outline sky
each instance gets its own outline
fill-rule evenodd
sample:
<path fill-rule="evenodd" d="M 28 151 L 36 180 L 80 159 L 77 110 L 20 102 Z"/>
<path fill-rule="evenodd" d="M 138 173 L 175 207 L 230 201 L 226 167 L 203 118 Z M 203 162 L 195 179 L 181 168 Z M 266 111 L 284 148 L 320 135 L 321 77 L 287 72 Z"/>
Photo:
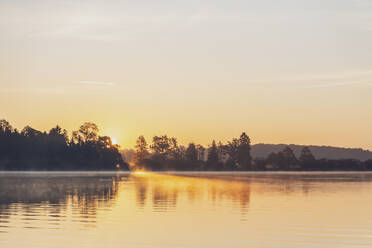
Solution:
<path fill-rule="evenodd" d="M 136 1 L 60 0 L 0 0 L 0 118 L 5 118 L 20 130 L 26 125 L 42 130 L 48 130 L 57 124 L 70 131 L 75 130 L 85 121 L 97 122 L 102 134 L 114 137 L 123 148 L 132 147 L 140 134 L 150 140 L 153 135 L 167 134 L 178 138 L 181 144 L 193 142 L 209 145 L 213 139 L 225 142 L 245 131 L 251 138 L 253 143 L 277 143 L 372 148 L 372 1 L 368 0 L 197 0 Z"/>

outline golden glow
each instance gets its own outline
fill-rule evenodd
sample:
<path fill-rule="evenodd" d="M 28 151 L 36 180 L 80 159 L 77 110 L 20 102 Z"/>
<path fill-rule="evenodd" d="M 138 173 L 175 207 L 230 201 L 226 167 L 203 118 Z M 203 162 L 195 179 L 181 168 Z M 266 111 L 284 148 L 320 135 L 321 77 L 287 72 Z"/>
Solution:
<path fill-rule="evenodd" d="M 187 176 L 153 173 L 121 174 L 111 177 L 107 175 L 97 180 L 97 176 L 72 179 L 60 179 L 51 181 L 46 178 L 36 178 L 28 180 L 21 184 L 11 184 L 15 178 L 2 179 L 0 194 L 4 200 L 4 223 L 0 227 L 1 234 L 6 233 L 7 239 L 0 239 L 0 247 L 16 248 L 21 247 L 41 247 L 48 243 L 59 243 L 62 236 L 65 242 L 59 247 L 73 247 L 77 244 L 84 244 L 88 247 L 102 247 L 109 242 L 112 247 L 171 247 L 173 243 L 181 247 L 231 247 L 231 241 L 236 248 L 255 247 L 272 247 L 274 243 L 281 247 L 301 247 L 304 243 L 311 247 L 333 247 L 346 242 L 346 247 L 354 247 L 362 242 L 370 243 L 371 222 L 369 216 L 372 205 L 371 175 L 343 174 L 330 181 L 324 179 L 334 177 L 332 173 L 320 175 L 315 173 L 310 176 L 298 173 L 245 173 L 209 173 L 199 177 L 197 173 L 191 173 Z M 22 199 L 27 197 L 30 201 L 17 203 Z M 95 239 L 85 239 L 87 233 Z M 8 207 L 18 203 L 22 207 Z M 59 190 L 70 187 L 77 190 Z M 352 177 L 353 183 L 349 184 Z M 27 217 L 32 214 L 32 218 Z"/>
<path fill-rule="evenodd" d="M 131 174 L 138 175 L 144 175 L 147 173 L 143 171 L 136 171 Z"/>
<path fill-rule="evenodd" d="M 371 20 L 368 0 L 350 1 L 322 6 L 324 15 L 314 24 L 311 4 L 302 5 L 302 1 L 291 1 L 272 12 L 250 10 L 245 11 L 246 1 L 238 1 L 226 12 L 210 0 L 187 7 L 165 1 L 148 15 L 143 16 L 145 5 L 140 7 L 132 1 L 115 1 L 110 6 L 101 1 L 89 1 L 89 9 L 84 1 L 76 1 L 72 4 L 61 5 L 56 1 L 48 1 L 48 11 L 44 11 L 44 1 L 34 1 L 32 6 L 20 0 L 1 5 L 1 23 L 7 23 L 1 27 L 0 60 L 0 119 L 5 118 L 20 131 L 27 124 L 39 130 L 48 131 L 57 124 L 71 132 L 88 120 L 99 125 L 101 135 L 113 135 L 122 148 L 133 148 L 138 135 L 144 135 L 149 143 L 153 136 L 165 134 L 177 138 L 182 145 L 192 142 L 208 145 L 213 140 L 225 142 L 245 132 L 251 137 L 253 143 L 278 143 L 372 148 L 371 116 L 372 103 L 370 99 L 372 71 L 372 61 L 368 52 L 372 49 L 370 26 L 365 19 Z M 192 14 L 198 7 L 216 10 L 195 19 Z M 163 16 L 165 8 L 173 14 L 170 21 Z M 161 30 L 161 41 L 154 35 L 154 30 Z M 364 18 L 355 18 L 350 24 L 348 17 L 356 15 Z M 265 5 L 255 1 L 258 9 Z M 36 46 L 24 45 L 25 40 Z M 268 24 L 262 33 L 262 23 Z M 282 17 L 286 11 L 293 14 Z M 323 33 L 331 29 L 333 34 Z M 333 17 L 341 18 L 334 22 Z M 42 20 L 53 20 L 46 23 Z"/>
<path fill-rule="evenodd" d="M 115 137 L 111 137 L 111 140 L 113 145 L 118 144 L 117 141 L 117 139 Z"/>

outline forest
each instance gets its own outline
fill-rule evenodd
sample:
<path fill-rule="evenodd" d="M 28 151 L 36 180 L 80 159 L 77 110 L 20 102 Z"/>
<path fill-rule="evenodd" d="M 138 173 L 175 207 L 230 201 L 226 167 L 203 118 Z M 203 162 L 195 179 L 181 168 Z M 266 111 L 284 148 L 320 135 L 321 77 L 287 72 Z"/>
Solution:
<path fill-rule="evenodd" d="M 97 125 L 91 122 L 87 122 L 80 126 L 79 130 L 73 132 L 70 139 L 66 130 L 58 126 L 58 125 L 47 132 L 42 132 L 27 126 L 20 131 L 12 127 L 8 121 L 2 119 L 0 122 L 0 170 L 8 170 L 12 171 L 17 170 L 27 171 L 31 170 L 44 171 L 55 171 L 78 170 L 84 171 L 89 170 L 128 170 L 128 164 L 124 162 L 123 158 L 119 152 L 119 146 L 112 144 L 111 137 L 98 135 L 99 129 Z"/>
<path fill-rule="evenodd" d="M 137 140 L 130 164 L 131 170 L 143 170 L 158 171 L 177 170 L 186 171 L 359 171 L 372 170 L 372 160 L 362 161 L 355 159 L 316 159 L 308 147 L 303 147 L 299 157 L 296 157 L 292 149 L 288 146 L 278 152 L 273 152 L 264 158 L 252 158 L 251 153 L 251 141 L 249 136 L 243 132 L 238 138 L 234 138 L 226 143 L 212 141 L 211 145 L 205 147 L 199 144 L 191 143 L 186 147 L 179 145 L 176 138 L 169 137 L 166 135 L 158 136 L 154 136 L 150 145 L 143 136 L 139 136 Z"/>
<path fill-rule="evenodd" d="M 112 144 L 111 138 L 107 136 L 99 136 L 99 129 L 97 125 L 91 122 L 84 122 L 77 131 L 72 131 L 72 137 L 68 138 L 68 132 L 58 125 L 47 132 L 39 131 L 29 126 L 24 127 L 20 132 L 7 121 L 3 119 L 0 123 L 0 170 L 7 170 L 11 171 L 18 170 L 26 171 L 31 170 L 39 171 L 94 170 L 123 170 L 144 171 L 167 171 L 171 170 L 182 171 L 361 171 L 372 170 L 372 160 L 362 161 L 355 159 L 316 159 L 308 147 L 303 147 L 298 158 L 289 146 L 284 147 L 281 151 L 270 153 L 266 158 L 252 158 L 251 151 L 251 139 L 244 131 L 240 136 L 225 143 L 212 141 L 208 147 L 190 142 L 186 147 L 178 143 L 177 139 L 166 135 L 152 137 L 152 144 L 148 144 L 144 136 L 138 136 L 131 160 L 120 155 L 118 144 Z"/>

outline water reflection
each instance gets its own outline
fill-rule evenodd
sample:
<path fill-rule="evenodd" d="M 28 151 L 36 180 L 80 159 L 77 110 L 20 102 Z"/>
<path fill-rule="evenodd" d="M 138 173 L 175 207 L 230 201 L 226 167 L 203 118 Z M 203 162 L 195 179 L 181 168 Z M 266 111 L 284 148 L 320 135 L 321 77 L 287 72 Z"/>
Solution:
<path fill-rule="evenodd" d="M 133 189 L 122 185 L 132 185 L 135 192 L 136 208 L 141 209 L 149 207 L 156 212 L 176 211 L 180 196 L 187 198 L 188 204 L 196 204 L 206 201 L 214 205 L 223 202 L 239 205 L 242 215 L 248 211 L 251 198 L 251 191 L 252 185 L 256 193 L 265 194 L 288 194 L 301 192 L 306 195 L 310 192 L 319 190 L 323 191 L 342 190 L 337 184 L 368 182 L 372 180 L 372 174 L 366 173 L 323 173 L 174 173 L 170 174 L 166 173 L 82 173 L 4 173 L 0 175 L 0 223 L 6 223 L 12 213 L 22 211 L 25 223 L 34 219 L 41 214 L 49 217 L 49 221 L 62 221 L 66 216 L 66 211 L 72 211 L 73 216 L 81 222 L 94 223 L 98 209 L 110 209 L 114 203 L 120 191 L 128 191 Z M 328 183 L 328 187 L 323 186 Z"/>
<path fill-rule="evenodd" d="M 171 247 L 232 247 L 275 247 L 336 247 L 342 243 L 345 247 L 372 247 L 372 221 L 367 218 L 372 207 L 372 173 L 131 173 L 92 173 L 0 173 L 0 247 L 49 247 L 52 243 L 59 247 Z"/>
<path fill-rule="evenodd" d="M 250 186 L 249 181 L 227 180 L 213 178 L 207 174 L 203 175 L 181 175 L 183 174 L 175 175 L 154 173 L 132 174 L 131 179 L 135 182 L 136 196 L 136 203 L 143 209 L 146 205 L 146 199 L 151 198 L 151 206 L 154 211 L 173 211 L 176 209 L 179 195 L 186 195 L 189 204 L 196 204 L 206 199 L 210 201 L 214 204 L 227 200 L 235 203 L 239 203 L 243 212 L 248 210 L 250 198 Z"/>
<path fill-rule="evenodd" d="M 72 221 L 89 224 L 94 224 L 98 208 L 110 208 L 117 196 L 119 191 L 119 180 L 115 175 L 85 174 L 82 178 L 81 174 L 71 173 L 11 173 L 6 173 L 0 175 L 0 221 L 6 224 L 12 215 L 21 215 L 18 219 L 25 228 L 37 228 L 30 224 L 39 221 L 48 222 L 49 225 L 57 225 L 66 220 L 69 214 L 73 217 Z"/>

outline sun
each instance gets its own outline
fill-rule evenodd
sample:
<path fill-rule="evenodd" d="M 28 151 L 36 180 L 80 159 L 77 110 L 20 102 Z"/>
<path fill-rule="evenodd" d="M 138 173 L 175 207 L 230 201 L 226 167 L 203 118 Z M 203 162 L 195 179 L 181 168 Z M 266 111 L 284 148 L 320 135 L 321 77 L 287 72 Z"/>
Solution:
<path fill-rule="evenodd" d="M 117 144 L 117 139 L 115 137 L 111 137 L 112 144 L 115 145 Z"/>

